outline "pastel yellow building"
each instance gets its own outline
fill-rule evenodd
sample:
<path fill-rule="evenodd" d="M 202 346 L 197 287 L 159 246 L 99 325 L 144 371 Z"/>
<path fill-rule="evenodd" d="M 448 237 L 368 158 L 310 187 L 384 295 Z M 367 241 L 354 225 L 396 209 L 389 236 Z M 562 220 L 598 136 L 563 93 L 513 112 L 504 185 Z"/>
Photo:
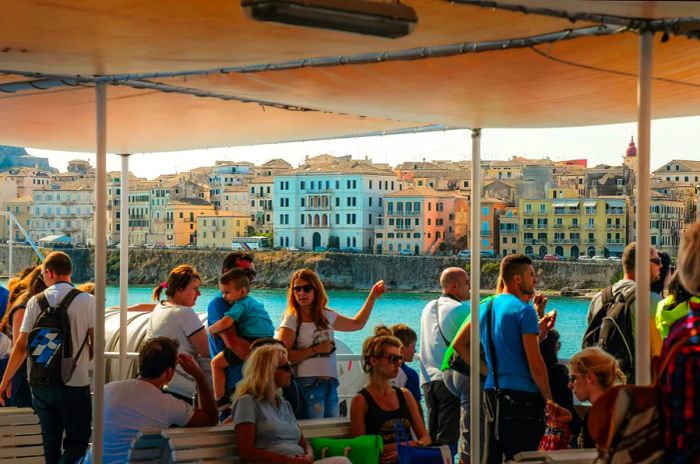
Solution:
<path fill-rule="evenodd" d="M 30 212 L 32 204 L 33 204 L 32 195 L 27 195 L 11 200 L 5 202 L 5 211 L 13 214 L 22 227 L 29 233 L 30 227 L 30 220 L 31 216 Z M 10 217 L 8 216 L 2 218 L 0 232 L 0 236 L 4 239 L 8 238 Z M 13 223 L 13 240 L 19 242 L 23 242 L 25 238 L 17 226 Z"/>
<path fill-rule="evenodd" d="M 202 214 L 197 217 L 197 248 L 217 248 L 230 249 L 233 237 L 246 237 L 247 228 L 253 225 L 250 215 L 244 214 L 225 212 L 219 212 L 219 214 Z"/>
<path fill-rule="evenodd" d="M 164 221 L 166 245 L 184 246 L 196 244 L 197 236 L 197 218 L 203 214 L 214 214 L 214 205 L 207 201 L 199 198 L 181 198 L 183 199 L 170 201 L 164 208 L 165 217 Z"/>
<path fill-rule="evenodd" d="M 520 199 L 518 205 L 520 219 L 518 237 L 523 253 L 539 255 L 555 254 L 567 259 L 577 259 L 580 255 L 595 256 L 621 256 L 627 241 L 627 203 L 624 197 L 578 198 L 565 198 L 534 200 Z"/>

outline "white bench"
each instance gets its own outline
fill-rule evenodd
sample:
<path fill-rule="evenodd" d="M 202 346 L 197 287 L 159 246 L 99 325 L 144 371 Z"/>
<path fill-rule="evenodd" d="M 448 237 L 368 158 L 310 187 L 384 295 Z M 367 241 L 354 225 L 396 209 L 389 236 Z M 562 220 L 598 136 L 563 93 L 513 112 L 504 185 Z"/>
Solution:
<path fill-rule="evenodd" d="M 592 464 L 598 455 L 597 449 L 571 449 L 569 450 L 543 451 L 538 451 L 522 452 L 515 455 L 513 462 L 535 464 L 535 463 L 560 464 Z"/>
<path fill-rule="evenodd" d="M 0 461 L 4 464 L 45 464 L 42 434 L 38 418 L 31 408 L 2 407 L 0 411 Z"/>
<path fill-rule="evenodd" d="M 172 428 L 160 431 L 145 431 L 139 434 L 132 442 L 127 461 L 131 464 L 192 464 L 196 463 L 217 464 L 235 464 L 239 462 L 234 430 L 232 425 L 219 425 L 214 427 L 188 428 Z M 312 419 L 299 421 L 300 427 L 306 439 L 318 437 L 326 437 L 337 438 L 349 436 L 349 418 L 334 418 L 332 419 Z"/>

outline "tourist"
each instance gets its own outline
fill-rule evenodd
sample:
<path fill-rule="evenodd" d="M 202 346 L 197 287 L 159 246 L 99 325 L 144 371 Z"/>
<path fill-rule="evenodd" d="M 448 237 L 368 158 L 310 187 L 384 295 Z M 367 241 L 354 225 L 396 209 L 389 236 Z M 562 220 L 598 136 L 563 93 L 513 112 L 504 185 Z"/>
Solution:
<path fill-rule="evenodd" d="M 608 344 L 610 354 L 616 357 L 629 383 L 634 383 L 635 379 L 633 352 L 624 347 L 634 347 L 634 326 L 633 322 L 636 311 L 636 286 L 635 277 L 636 243 L 632 242 L 625 247 L 622 258 L 623 278 L 612 286 L 612 301 L 627 301 L 629 317 L 623 321 L 615 321 L 619 329 L 619 334 L 625 338 L 622 344 Z M 584 338 L 583 347 L 598 345 L 597 334 L 597 320 L 596 316 L 606 305 L 604 301 L 604 295 L 608 289 L 605 289 L 595 295 L 590 304 L 587 319 L 589 326 Z M 650 352 L 652 359 L 660 354 L 662 341 L 655 323 L 655 311 L 660 299 L 658 294 L 650 291 L 649 295 L 650 307 L 650 316 L 648 324 L 650 335 Z M 649 263 L 650 281 L 655 282 L 659 280 L 661 263 L 661 259 L 656 249 L 652 247 L 650 251 Z M 622 345 L 622 349 L 617 349 L 617 345 Z"/>
<path fill-rule="evenodd" d="M 178 341 L 180 352 L 196 358 L 197 356 L 208 357 L 209 353 L 205 327 L 193 309 L 200 294 L 201 278 L 195 269 L 188 265 L 180 265 L 170 272 L 166 281 L 156 287 L 153 292 L 153 300 L 159 302 L 152 311 L 147 331 L 146 340 L 157 337 L 165 337 L 172 338 Z M 196 381 L 178 365 L 171 381 L 164 387 L 164 391 L 192 404 L 196 389 Z M 166 295 L 166 300 L 160 300 L 162 293 Z"/>
<path fill-rule="evenodd" d="M 14 341 L 13 350 L 4 376 L 0 385 L 0 403 L 4 403 L 3 397 L 10 386 L 10 381 L 27 356 L 29 345 L 44 346 L 41 357 L 35 356 L 35 349 L 29 357 L 30 384 L 34 409 L 41 423 L 45 459 L 47 464 L 72 463 L 84 456 L 90 439 L 92 420 L 90 385 L 88 370 L 93 340 L 95 313 L 95 300 L 93 296 L 73 289 L 71 282 L 72 266 L 71 259 L 67 254 L 58 251 L 47 254 L 41 267 L 42 278 L 48 289 L 28 300 L 19 335 Z M 71 346 L 73 359 L 72 372 L 61 368 L 61 356 L 55 356 L 58 349 L 46 360 L 46 353 L 53 348 L 46 342 L 47 338 L 35 332 L 30 335 L 40 317 L 46 320 L 47 307 L 62 307 L 66 305 L 71 337 Z M 58 364 L 52 363 L 54 359 Z"/>
<path fill-rule="evenodd" d="M 234 251 L 226 255 L 223 261 L 221 275 L 232 269 L 241 269 L 245 271 L 252 284 L 256 274 L 255 267 L 252 254 L 239 251 Z M 229 305 L 220 293 L 209 302 L 207 309 L 207 325 L 211 326 L 221 319 L 231 306 Z M 225 369 L 225 380 L 224 397 L 230 398 L 234 391 L 236 383 L 242 378 L 242 365 L 230 366 Z M 208 334 L 208 343 L 210 355 L 212 359 L 227 347 L 221 337 L 215 336 Z M 225 411 L 221 418 L 225 418 L 226 414 Z"/>
<path fill-rule="evenodd" d="M 415 331 L 405 324 L 395 324 L 390 327 L 393 336 L 397 338 L 401 343 L 401 354 L 403 358 L 398 375 L 390 381 L 393 386 L 401 388 L 406 387 L 413 396 L 418 406 L 421 418 L 423 415 L 421 405 L 421 393 L 419 377 L 418 373 L 406 364 L 414 360 L 417 339 L 417 335 Z"/>
<path fill-rule="evenodd" d="M 223 274 L 219 279 L 219 287 L 222 298 L 232 306 L 218 322 L 209 325 L 209 333 L 213 336 L 222 336 L 227 347 L 212 359 L 211 363 L 215 397 L 219 406 L 230 404 L 230 398 L 224 396 L 225 390 L 225 369 L 230 366 L 241 365 L 250 353 L 250 343 L 261 338 L 272 337 L 274 333 L 274 328 L 269 315 L 265 309 L 263 304 L 249 295 L 251 282 L 243 269 L 232 269 Z"/>
<path fill-rule="evenodd" d="M 215 403 L 206 378 L 196 362 L 191 356 L 178 352 L 178 341 L 165 337 L 156 337 L 147 341 L 139 352 L 139 378 L 116 381 L 105 384 L 104 400 L 103 464 L 119 464 L 127 462 L 128 453 L 131 441 L 143 430 L 164 429 L 174 426 L 187 427 L 214 426 L 217 422 L 217 413 Z M 177 364 L 189 375 L 196 380 L 199 404 L 196 408 L 186 402 L 160 391 L 174 376 Z M 92 454 L 88 452 L 87 463 L 92 461 Z"/>
<path fill-rule="evenodd" d="M 24 290 L 20 293 L 13 291 L 10 295 L 9 308 L 0 325 L 0 331 L 5 331 L 11 340 L 18 340 L 20 333 L 20 328 L 24 317 L 27 304 L 31 297 L 42 292 L 47 288 L 42 278 L 41 271 L 41 266 L 37 266 L 19 282 L 17 282 L 15 288 Z M 27 360 L 25 359 L 11 379 L 10 397 L 8 398 L 7 405 L 17 407 L 32 407 L 32 401 L 27 369 Z"/>
<path fill-rule="evenodd" d="M 362 368 L 368 375 L 368 385 L 353 398 L 350 411 L 350 433 L 353 437 L 363 435 L 381 435 L 384 445 L 380 462 L 385 463 L 397 462 L 397 450 L 396 421 L 400 421 L 408 437 L 415 436 L 415 441 L 411 441 L 411 446 L 428 446 L 431 442 L 414 397 L 407 389 L 392 386 L 390 382 L 399 374 L 403 359 L 400 340 L 392 335 L 390 330 L 382 325 L 374 329 L 374 335 L 367 338 L 362 346 Z"/>
<path fill-rule="evenodd" d="M 664 342 L 661 359 L 668 360 L 668 367 L 659 380 L 662 388 L 661 403 L 662 420 L 667 462 L 679 463 L 696 462 L 700 453 L 700 402 L 698 398 L 700 390 L 700 340 L 700 301 L 696 298 L 691 298 L 688 303 L 689 311 L 687 315 L 674 323 L 670 328 L 668 336 Z M 681 285 L 696 297 L 700 297 L 700 222 L 695 222 L 683 235 L 678 253 L 678 270 Z M 675 355 L 670 351 L 674 349 Z"/>
<path fill-rule="evenodd" d="M 560 335 L 558 331 L 554 329 L 550 329 L 541 339 L 539 344 L 541 354 L 547 368 L 547 374 L 552 395 L 553 400 L 556 404 L 570 412 L 572 415 L 575 413 L 572 392 L 569 386 L 569 370 L 567 366 L 559 361 L 558 356 L 561 346 Z"/>
<path fill-rule="evenodd" d="M 306 407 L 304 418 L 325 418 L 339 416 L 338 385 L 334 330 L 347 332 L 361 330 L 366 324 L 376 301 L 385 291 L 384 282 L 380 280 L 374 284 L 364 304 L 354 317 L 346 317 L 328 308 L 328 299 L 324 286 L 314 271 L 302 269 L 292 273 L 287 299 L 288 305 L 279 329 L 278 338 L 283 341 L 289 353 L 290 360 L 296 367 L 297 381 L 302 390 Z"/>
<path fill-rule="evenodd" d="M 579 402 L 589 401 L 592 405 L 611 387 L 618 383 L 625 383 L 626 379 L 616 359 L 612 356 L 599 348 L 592 347 L 584 349 L 573 356 L 570 361 L 571 374 L 569 378 L 569 386 Z M 588 416 L 587 414 L 580 420 L 571 420 L 578 416 L 568 415 L 562 415 L 559 419 L 563 422 L 570 422 L 572 427 L 571 448 L 595 448 L 595 444 L 590 435 L 588 427 Z"/>
<path fill-rule="evenodd" d="M 656 325 L 660 335 L 664 340 L 667 337 L 671 326 L 678 320 L 687 316 L 689 312 L 689 302 L 691 299 L 700 304 L 700 298 L 692 296 L 682 285 L 680 281 L 680 274 L 677 270 L 671 278 L 668 289 L 669 295 L 657 305 L 655 316 Z"/>
<path fill-rule="evenodd" d="M 500 273 L 505 287 L 502 293 L 480 305 L 480 334 L 488 368 L 488 374 L 485 384 L 485 419 L 486 427 L 483 463 L 500 463 L 504 458 L 511 461 L 518 452 L 536 450 L 543 435 L 545 423 L 545 404 L 552 401 L 546 366 L 540 352 L 539 339 L 553 323 L 553 318 L 547 317 L 538 322 L 538 311 L 529 303 L 535 294 L 536 276 L 530 258 L 523 255 L 511 254 L 501 260 Z M 540 307 L 546 305 L 546 299 L 538 295 L 534 303 Z M 470 347 L 464 354 L 469 355 Z"/>
<path fill-rule="evenodd" d="M 313 451 L 303 436 L 290 405 L 280 394 L 280 389 L 290 384 L 292 372 L 292 367 L 287 357 L 286 349 L 281 345 L 270 344 L 254 348 L 245 364 L 243 380 L 237 386 L 233 399 L 232 421 L 234 426 L 238 455 L 243 462 L 305 464 L 315 462 L 333 464 L 351 463 L 348 459 L 343 457 L 326 458 L 319 461 L 314 461 Z"/>
<path fill-rule="evenodd" d="M 439 281 L 442 292 L 440 297 L 429 302 L 424 308 L 421 315 L 420 338 L 421 384 L 424 393 L 428 419 L 428 429 L 432 443 L 440 445 L 456 445 L 459 439 L 460 423 L 460 398 L 452 393 L 445 385 L 441 365 L 446 352 L 462 323 L 469 312 L 469 305 L 461 303 L 469 298 L 470 283 L 468 274 L 463 268 L 451 267 L 442 271 Z"/>
<path fill-rule="evenodd" d="M 668 253 L 661 251 L 658 254 L 661 262 L 659 270 L 659 277 L 657 280 L 650 283 L 652 292 L 656 293 L 660 299 L 664 298 L 666 289 L 668 289 L 670 283 L 670 279 L 672 274 L 671 269 L 671 259 Z"/>

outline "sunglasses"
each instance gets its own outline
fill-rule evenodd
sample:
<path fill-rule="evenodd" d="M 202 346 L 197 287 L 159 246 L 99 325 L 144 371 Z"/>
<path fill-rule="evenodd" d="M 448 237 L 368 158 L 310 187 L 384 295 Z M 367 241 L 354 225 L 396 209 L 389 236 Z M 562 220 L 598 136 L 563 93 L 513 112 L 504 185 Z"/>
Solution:
<path fill-rule="evenodd" d="M 397 355 L 393 354 L 384 357 L 382 358 L 388 360 L 389 363 L 394 364 L 400 363 L 403 362 L 403 356 L 401 355 Z"/>
<path fill-rule="evenodd" d="M 292 287 L 293 292 L 298 293 L 303 291 L 305 293 L 309 293 L 315 289 L 312 285 L 304 285 L 302 286 L 296 286 Z"/>
<path fill-rule="evenodd" d="M 244 273 L 247 277 L 253 277 L 253 279 L 256 275 L 256 271 L 251 269 L 246 269 L 245 268 Z"/>
<path fill-rule="evenodd" d="M 651 258 L 650 261 L 652 263 L 660 266 L 662 263 L 661 258 Z"/>
<path fill-rule="evenodd" d="M 277 369 L 282 370 L 288 373 L 291 373 L 292 371 L 292 365 L 288 363 L 283 365 L 277 366 Z"/>

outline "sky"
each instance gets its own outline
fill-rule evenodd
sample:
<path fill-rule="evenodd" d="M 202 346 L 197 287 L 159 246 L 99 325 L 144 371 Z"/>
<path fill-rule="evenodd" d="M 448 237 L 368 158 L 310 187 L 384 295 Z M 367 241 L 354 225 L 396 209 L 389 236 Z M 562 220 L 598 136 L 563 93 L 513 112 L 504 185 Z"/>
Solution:
<path fill-rule="evenodd" d="M 216 160 L 248 161 L 258 164 L 274 158 L 282 158 L 296 167 L 308 156 L 321 154 L 350 155 L 357 159 L 367 157 L 376 163 L 387 163 L 394 166 L 404 161 L 439 160 L 471 160 L 471 137 L 468 131 L 454 130 L 431 133 L 367 137 L 321 141 L 284 143 L 238 147 L 229 147 L 165 153 L 135 154 L 129 157 L 130 171 L 140 177 L 151 179 L 159 175 L 186 171 L 196 167 L 213 165 Z M 632 135 L 636 138 L 636 123 L 572 128 L 526 129 L 482 129 L 481 155 L 484 160 L 507 160 L 514 156 L 559 160 L 587 158 L 590 166 L 600 164 L 619 165 Z M 657 169 L 672 159 L 700 160 L 700 117 L 653 120 L 651 139 L 651 170 Z M 95 165 L 94 154 L 62 152 L 27 148 L 30 154 L 49 158 L 49 164 L 65 172 L 68 161 L 74 159 L 89 159 Z M 108 170 L 121 170 L 121 159 L 115 155 L 107 155 Z"/>

